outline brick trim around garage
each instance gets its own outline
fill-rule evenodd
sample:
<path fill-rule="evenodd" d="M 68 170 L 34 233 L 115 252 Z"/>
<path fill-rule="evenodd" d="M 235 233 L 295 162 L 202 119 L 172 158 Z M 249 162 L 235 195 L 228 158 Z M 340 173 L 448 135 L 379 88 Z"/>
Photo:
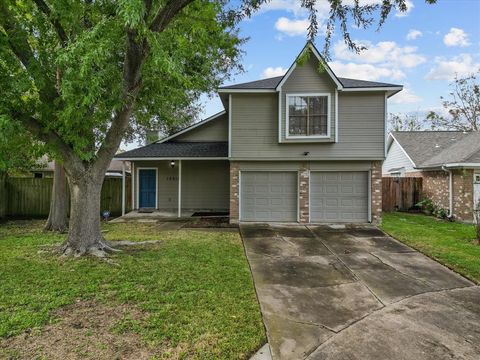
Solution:
<path fill-rule="evenodd" d="M 382 218 L 382 161 L 372 161 L 371 174 L 371 220 L 373 224 L 377 225 L 381 224 Z"/>
<path fill-rule="evenodd" d="M 230 223 L 239 223 L 239 211 L 240 211 L 239 207 L 240 199 L 239 201 L 240 191 L 240 167 L 238 163 L 234 162 L 230 162 Z"/>
<path fill-rule="evenodd" d="M 310 192 L 310 172 L 309 168 L 307 164 L 302 164 L 299 173 L 298 182 L 299 180 L 299 223 L 309 223 L 310 219 L 310 211 L 309 207 L 310 197 L 309 190 Z"/>
<path fill-rule="evenodd" d="M 298 219 L 299 223 L 305 224 L 310 222 L 310 175 L 311 173 L 309 163 L 301 163 L 298 172 Z M 380 224 L 382 213 L 382 161 L 372 161 L 370 174 L 371 174 L 370 184 L 371 188 L 370 200 L 371 220 L 373 224 Z M 240 185 L 240 163 L 231 160 L 230 165 L 230 223 L 238 223 L 240 216 L 240 198 L 241 194 Z"/>

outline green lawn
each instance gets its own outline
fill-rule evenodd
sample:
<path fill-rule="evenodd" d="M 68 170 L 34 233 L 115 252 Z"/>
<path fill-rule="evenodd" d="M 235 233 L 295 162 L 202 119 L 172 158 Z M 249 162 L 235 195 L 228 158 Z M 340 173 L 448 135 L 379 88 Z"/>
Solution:
<path fill-rule="evenodd" d="M 77 302 L 90 301 L 112 307 L 130 307 L 144 314 L 141 319 L 130 317 L 127 312 L 110 330 L 113 334 L 133 334 L 141 339 L 146 351 L 161 358 L 187 358 L 210 359 L 214 358 L 231 359 L 245 359 L 266 341 L 261 317 L 248 265 L 244 255 L 240 237 L 237 233 L 182 230 L 173 232 L 161 231 L 156 224 L 109 224 L 105 226 L 107 240 L 162 240 L 159 244 L 128 247 L 121 253 L 114 255 L 112 263 L 90 258 L 79 259 L 61 258 L 49 250 L 49 245 L 60 243 L 65 236 L 44 233 L 41 229 L 42 221 L 8 223 L 0 226 L 0 346 L 0 358 L 9 351 L 5 341 L 25 332 L 37 331 L 41 333 L 44 326 L 61 322 L 54 314 L 63 307 Z M 85 329 L 87 334 L 95 336 L 95 329 Z"/>
<path fill-rule="evenodd" d="M 473 225 L 454 222 L 449 222 L 432 217 L 421 215 L 401 213 L 384 213 L 383 218 L 382 229 L 397 239 L 435 259 L 440 262 L 477 283 L 480 283 L 480 246 L 473 244 L 473 240 L 475 237 L 475 231 Z"/>

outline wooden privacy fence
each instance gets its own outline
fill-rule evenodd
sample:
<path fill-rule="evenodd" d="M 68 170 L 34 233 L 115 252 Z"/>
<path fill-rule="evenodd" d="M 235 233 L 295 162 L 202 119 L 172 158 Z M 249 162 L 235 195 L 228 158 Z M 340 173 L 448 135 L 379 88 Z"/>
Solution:
<path fill-rule="evenodd" d="M 407 211 L 412 209 L 421 200 L 422 192 L 422 183 L 423 179 L 419 177 L 406 177 L 402 178 L 388 177 L 382 177 L 382 210 L 387 212 L 392 211 Z"/>
<path fill-rule="evenodd" d="M 6 208 L 4 216 L 21 217 L 47 217 L 49 213 L 50 202 L 53 182 L 53 178 L 29 178 L 7 177 L 5 181 L 5 198 L 2 202 L 1 193 L 2 180 L 0 176 L 0 201 L 4 204 L 0 204 L 0 211 L 2 206 Z M 102 187 L 101 200 L 101 211 L 105 210 L 109 210 L 112 215 L 121 215 L 122 205 L 122 178 L 106 178 Z M 131 180 L 128 176 L 126 179 L 126 211 L 131 210 Z"/>

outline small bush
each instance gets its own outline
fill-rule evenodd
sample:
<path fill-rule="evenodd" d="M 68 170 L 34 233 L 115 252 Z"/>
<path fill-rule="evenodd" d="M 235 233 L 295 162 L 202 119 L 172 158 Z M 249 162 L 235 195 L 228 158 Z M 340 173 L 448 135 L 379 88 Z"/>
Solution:
<path fill-rule="evenodd" d="M 439 218 L 444 219 L 448 218 L 448 210 L 442 207 L 436 205 L 431 199 L 426 198 L 424 199 L 415 205 L 421 208 L 425 214 L 434 216 Z"/>

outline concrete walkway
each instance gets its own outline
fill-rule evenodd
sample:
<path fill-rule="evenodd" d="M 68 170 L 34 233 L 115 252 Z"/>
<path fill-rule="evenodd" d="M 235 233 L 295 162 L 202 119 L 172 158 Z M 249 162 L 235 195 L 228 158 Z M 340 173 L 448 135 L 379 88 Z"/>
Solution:
<path fill-rule="evenodd" d="M 241 231 L 262 311 L 273 359 L 360 359 L 364 360 L 375 359 L 480 359 L 480 288 L 431 259 L 387 236 L 376 228 L 352 227 L 336 229 L 326 226 L 280 226 L 243 224 Z"/>

